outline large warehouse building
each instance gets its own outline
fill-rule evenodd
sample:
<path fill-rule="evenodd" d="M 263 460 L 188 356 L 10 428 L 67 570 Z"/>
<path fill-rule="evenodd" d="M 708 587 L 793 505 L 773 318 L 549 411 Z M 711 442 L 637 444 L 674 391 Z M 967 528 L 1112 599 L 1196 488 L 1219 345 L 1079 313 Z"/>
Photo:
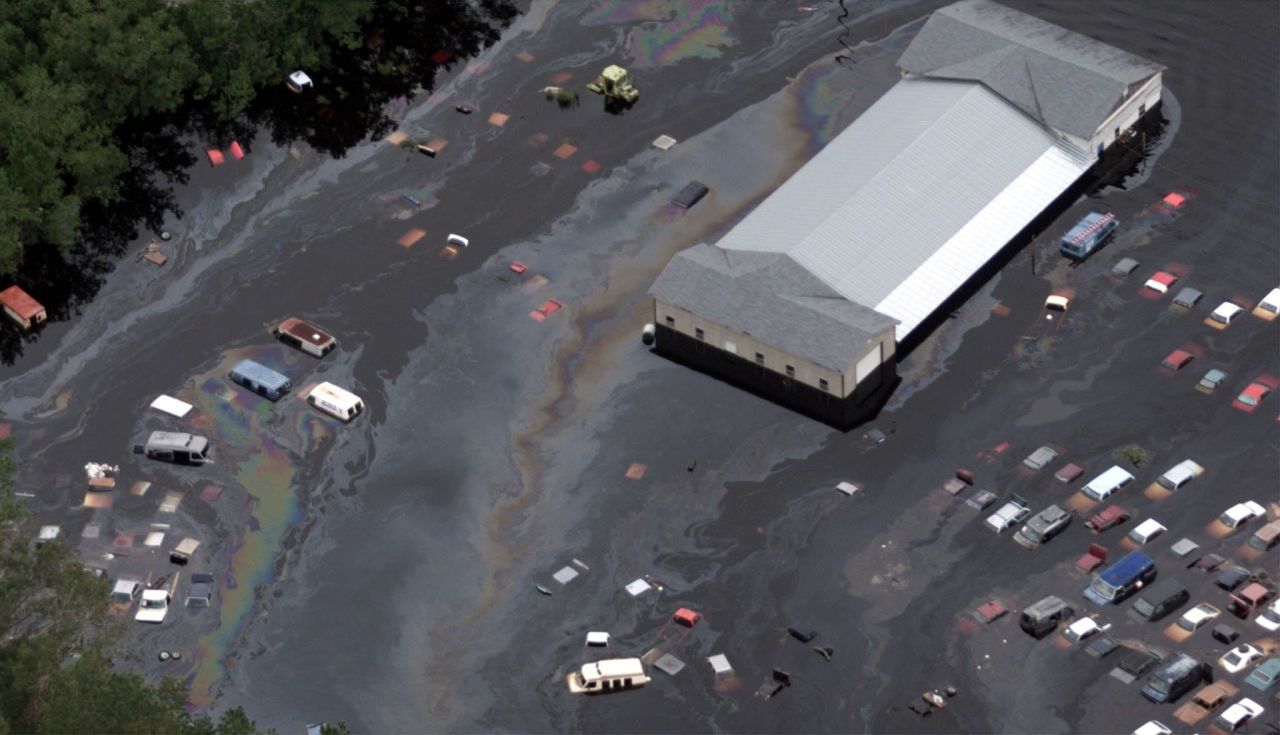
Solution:
<path fill-rule="evenodd" d="M 895 379 L 895 348 L 997 254 L 1019 238 L 1035 220 L 1073 191 L 1111 144 L 1124 137 L 1160 100 L 1162 66 L 987 0 L 968 0 L 936 10 L 898 61 L 904 77 L 715 245 L 700 244 L 676 255 L 652 286 L 657 350 L 840 426 L 856 421 L 872 398 Z"/>

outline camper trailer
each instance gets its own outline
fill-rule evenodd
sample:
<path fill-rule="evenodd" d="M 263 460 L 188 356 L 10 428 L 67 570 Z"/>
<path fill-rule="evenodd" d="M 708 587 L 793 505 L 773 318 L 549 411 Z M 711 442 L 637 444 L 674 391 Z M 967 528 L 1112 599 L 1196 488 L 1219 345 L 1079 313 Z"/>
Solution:
<path fill-rule="evenodd" d="M 605 660 L 586 664 L 578 671 L 569 673 L 567 677 L 568 686 L 571 692 L 592 694 L 613 692 L 642 686 L 649 681 L 649 677 L 645 674 L 643 664 L 639 658 L 626 658 Z"/>
<path fill-rule="evenodd" d="M 307 397 L 308 403 L 320 410 L 345 422 L 349 422 L 363 411 L 364 405 L 361 399 L 352 393 L 328 382 L 322 382 L 313 389 Z"/>

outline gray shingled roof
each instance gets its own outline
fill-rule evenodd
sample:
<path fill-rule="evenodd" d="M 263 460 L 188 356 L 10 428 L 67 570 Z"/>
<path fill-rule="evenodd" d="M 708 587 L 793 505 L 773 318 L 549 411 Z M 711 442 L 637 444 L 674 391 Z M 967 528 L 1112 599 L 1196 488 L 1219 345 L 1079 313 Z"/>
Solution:
<path fill-rule="evenodd" d="M 790 258 L 776 253 L 733 252 L 703 243 L 676 254 L 650 289 L 650 295 L 717 323 L 752 336 L 783 351 L 835 371 L 844 371 L 865 353 L 867 342 L 876 334 L 895 325 L 896 321 L 871 309 L 848 301 Z"/>
<path fill-rule="evenodd" d="M 939 78 L 974 81 L 982 83 L 1036 119 L 1053 128 L 1088 140 L 1109 115 L 1150 77 L 1165 68 L 1159 64 L 988 0 L 965 0 L 935 11 L 899 60 L 899 66 L 908 73 Z"/>

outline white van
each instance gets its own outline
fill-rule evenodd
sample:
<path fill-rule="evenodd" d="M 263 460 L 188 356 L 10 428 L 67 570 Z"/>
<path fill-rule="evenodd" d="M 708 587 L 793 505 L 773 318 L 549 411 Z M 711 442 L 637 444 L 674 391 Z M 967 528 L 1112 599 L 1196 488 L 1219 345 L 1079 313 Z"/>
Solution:
<path fill-rule="evenodd" d="M 312 406 L 345 422 L 350 421 L 364 411 L 364 405 L 361 399 L 353 393 L 327 382 L 322 382 L 309 393 L 306 399 Z"/>
<path fill-rule="evenodd" d="M 1280 312 L 1280 288 L 1276 288 L 1271 290 L 1259 303 L 1253 310 L 1253 314 L 1268 321 L 1274 320 Z"/>
<path fill-rule="evenodd" d="M 1126 537 L 1141 547 L 1163 533 L 1168 529 L 1154 519 L 1147 519 L 1137 526 Z"/>
<path fill-rule="evenodd" d="M 1203 472 L 1203 468 L 1192 460 L 1188 459 L 1181 462 L 1171 468 L 1158 478 L 1156 482 L 1160 487 L 1170 491 L 1176 491 Z"/>
<path fill-rule="evenodd" d="M 1113 466 L 1093 479 L 1082 488 L 1083 494 L 1095 500 L 1102 500 L 1108 497 L 1134 480 L 1134 476 L 1119 466 Z"/>
<path fill-rule="evenodd" d="M 568 673 L 567 680 L 569 690 L 573 693 L 604 693 L 639 687 L 649 682 L 649 677 L 645 674 L 642 661 L 638 658 L 625 658 L 604 660 L 584 665 L 580 671 Z"/>

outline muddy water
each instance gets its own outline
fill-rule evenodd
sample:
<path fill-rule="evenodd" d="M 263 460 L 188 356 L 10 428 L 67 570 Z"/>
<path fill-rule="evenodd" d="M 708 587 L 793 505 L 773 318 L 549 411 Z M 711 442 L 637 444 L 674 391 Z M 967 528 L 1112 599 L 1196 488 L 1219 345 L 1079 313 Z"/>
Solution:
<path fill-rule="evenodd" d="M 674 251 L 721 234 L 895 81 L 894 62 L 932 3 L 852 5 L 844 63 L 837 4 L 605 2 L 537 4 L 499 43 L 426 100 L 403 108 L 403 131 L 448 142 L 436 160 L 374 142 L 335 162 L 260 144 L 241 168 L 199 173 L 170 271 L 123 266 L 80 320 L 55 327 L 5 376 L 0 395 L 31 465 L 23 481 L 41 515 L 77 539 L 85 525 L 99 524 L 100 538 L 79 541 L 87 558 L 156 523 L 206 539 L 202 564 L 220 575 L 214 607 L 139 634 L 139 649 L 184 648 L 190 664 L 151 671 L 187 676 L 201 705 L 245 704 L 262 725 L 295 732 L 307 721 L 344 719 L 357 731 L 486 730 L 901 731 L 911 729 L 1128 731 L 1147 718 L 1134 691 L 1098 688 L 1087 666 L 1008 627 L 971 636 L 955 629 L 958 614 L 994 595 L 1024 605 L 1050 592 L 1074 596 L 1081 581 L 1064 570 L 1087 543 L 1081 524 L 1033 555 L 980 529 L 975 514 L 935 489 L 958 466 L 972 466 L 981 485 L 1054 503 L 1067 490 L 1016 468 L 1018 458 L 1045 441 L 1060 442 L 1070 458 L 1101 470 L 1119 445 L 1140 443 L 1159 466 L 1193 456 L 1208 468 L 1202 495 L 1181 494 L 1149 510 L 1178 538 L 1199 528 L 1277 466 L 1274 408 L 1248 416 L 1189 389 L 1204 368 L 1223 366 L 1235 391 L 1256 373 L 1280 374 L 1274 325 L 1250 317 L 1219 334 L 1199 322 L 1222 299 L 1254 300 L 1276 284 L 1276 100 L 1270 55 L 1278 24 L 1263 5 L 1117 4 L 1086 16 L 1052 4 L 1027 4 L 1031 12 L 1168 64 L 1169 126 L 1143 171 L 1063 218 L 1106 207 L 1127 223 L 1121 237 L 1082 268 L 1068 269 L 1052 255 L 1052 232 L 1037 241 L 1038 267 L 1020 255 L 906 359 L 903 385 L 877 424 L 893 433 L 883 446 L 833 431 L 647 353 L 637 342 L 649 284 Z M 619 655 L 668 650 L 689 667 L 626 696 L 583 700 L 564 691 L 563 674 L 594 656 L 581 647 L 586 630 L 609 630 Z M 225 367 L 246 355 L 287 373 L 299 388 L 327 379 L 364 395 L 370 412 L 349 426 L 316 416 L 294 394 L 273 405 L 227 389 Z M 537 94 L 545 84 L 578 85 L 618 58 L 638 73 L 642 103 L 622 116 L 605 115 L 593 94 L 566 112 Z M 199 430 L 219 444 L 218 463 L 199 469 L 157 467 L 129 454 L 130 445 L 159 427 Z M 311 318 L 340 336 L 341 350 L 318 362 L 272 343 L 266 329 L 288 313 Z M 152 481 L 145 495 L 118 492 L 113 509 L 81 509 L 80 463 L 115 461 L 127 478 Z M 1175 264 L 1210 302 L 1189 315 L 1138 297 L 1139 274 Z M 901 707 L 946 680 L 963 691 L 946 711 L 919 721 Z M 1188 342 L 1204 355 L 1174 379 L 1153 372 L 1160 356 Z M 1054 324 L 1040 318 L 1044 294 L 1062 285 L 1077 289 L 1071 314 Z M 147 551 L 117 545 L 113 570 L 171 571 Z M 144 409 L 162 391 L 196 404 L 197 412 L 180 422 Z M 708 183 L 713 193 L 688 213 L 665 203 L 690 178 Z M 836 655 L 828 662 L 784 633 L 792 623 L 812 625 Z M 794 685 L 772 701 L 750 696 L 774 666 L 792 672 Z M 1168 215 L 1150 205 L 1171 188 L 1194 194 L 1182 214 Z M 687 635 L 666 622 L 676 606 L 695 607 L 705 619 Z M 738 676 L 715 682 L 705 656 L 726 653 Z M 1144 262 L 1127 282 L 1105 274 L 1121 254 Z M 550 575 L 576 558 L 590 568 L 562 587 Z M 465 233 L 472 245 L 452 259 L 441 251 L 449 232 Z M 645 575 L 663 586 L 633 599 L 621 587 Z M 830 489 L 845 478 L 866 484 L 865 495 L 847 500 Z M 552 297 L 565 307 L 539 323 L 528 312 Z M 682 141 L 666 154 L 648 146 L 662 132 Z M 157 510 L 163 496 L 184 493 L 176 514 Z M 426 231 L 410 248 L 396 245 L 410 227 Z M 1224 48 L 1255 62 L 1225 67 Z M 1011 442 L 989 465 L 978 453 Z M 200 499 L 209 483 L 225 488 L 216 500 Z"/>

